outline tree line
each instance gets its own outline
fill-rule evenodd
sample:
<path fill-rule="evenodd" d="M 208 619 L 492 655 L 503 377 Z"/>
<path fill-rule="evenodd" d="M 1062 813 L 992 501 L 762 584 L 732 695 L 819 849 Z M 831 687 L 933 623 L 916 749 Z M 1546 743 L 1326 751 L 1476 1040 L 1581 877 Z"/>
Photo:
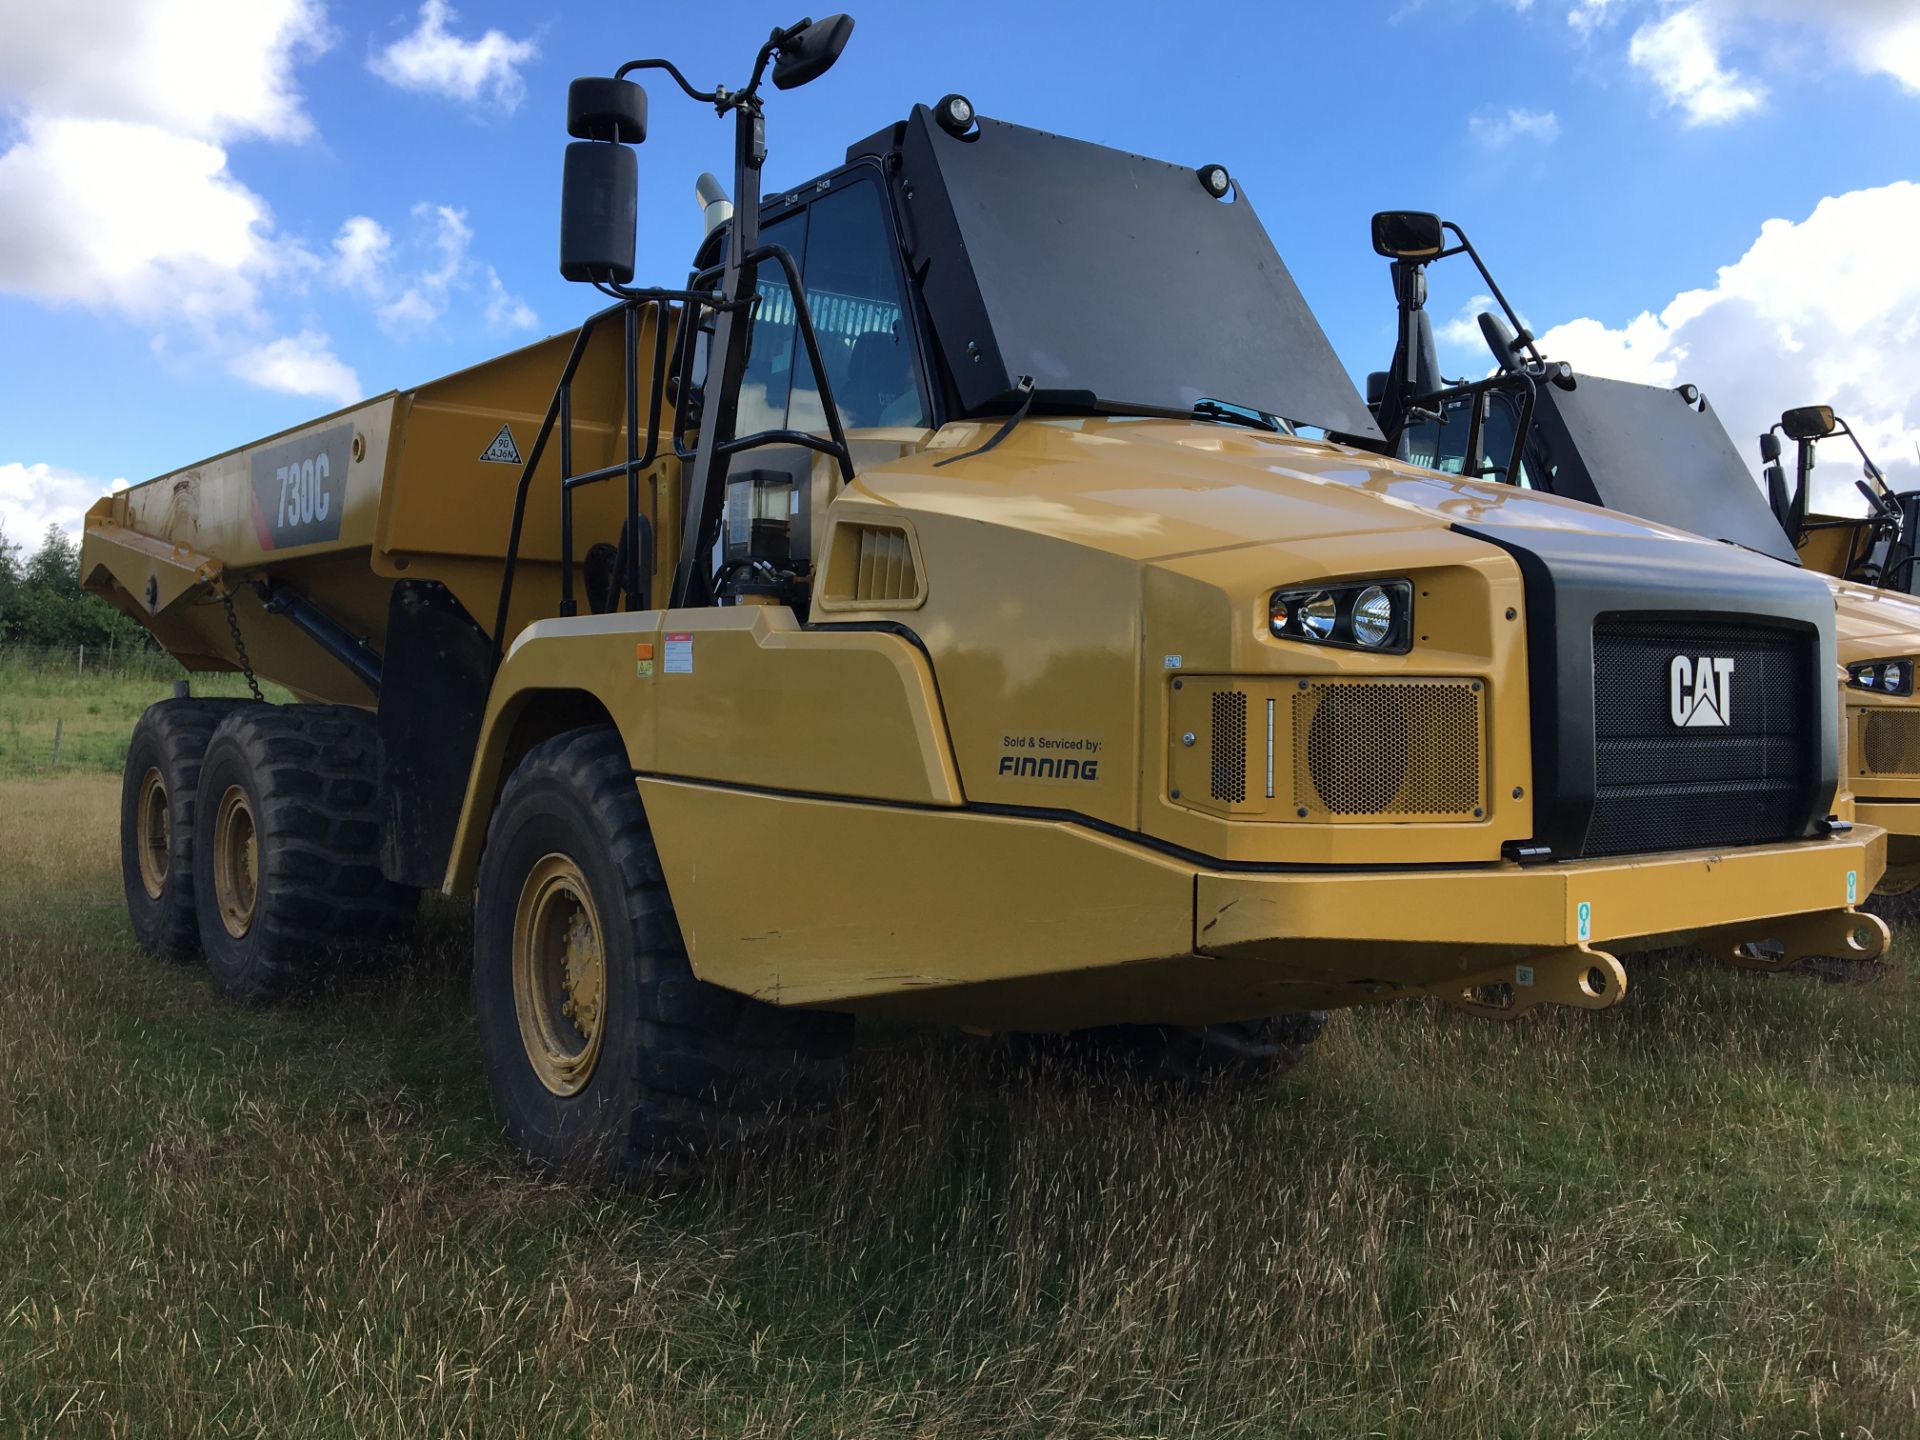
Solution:
<path fill-rule="evenodd" d="M 22 546 L 0 530 L 0 644 L 68 648 L 105 646 L 154 648 L 146 628 L 81 588 L 79 549 L 73 540 L 57 525 L 48 527 L 37 551 L 25 557 Z"/>

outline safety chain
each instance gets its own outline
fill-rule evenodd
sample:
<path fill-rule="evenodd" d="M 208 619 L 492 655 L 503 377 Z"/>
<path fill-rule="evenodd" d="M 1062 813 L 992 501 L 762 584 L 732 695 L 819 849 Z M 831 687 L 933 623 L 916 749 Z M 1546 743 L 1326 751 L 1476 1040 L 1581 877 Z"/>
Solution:
<path fill-rule="evenodd" d="M 218 597 L 224 609 L 227 624 L 237 658 L 254 700 L 265 704 L 265 698 L 255 676 L 237 620 L 231 592 L 223 586 Z"/>

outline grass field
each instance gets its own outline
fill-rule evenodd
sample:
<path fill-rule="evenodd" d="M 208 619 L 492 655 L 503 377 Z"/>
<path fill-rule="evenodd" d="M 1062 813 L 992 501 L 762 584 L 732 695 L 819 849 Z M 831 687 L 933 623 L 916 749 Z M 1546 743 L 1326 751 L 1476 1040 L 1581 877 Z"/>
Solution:
<path fill-rule="evenodd" d="M 529 1179 L 502 1142 L 489 1112 L 472 1026 L 461 911 L 437 904 L 391 974 L 362 976 L 302 1010 L 244 1014 L 215 1001 L 203 974 L 144 960 L 127 935 L 114 867 L 117 784 L 100 764 L 52 780 L 0 779 L 0 1430 L 21 1435 L 1215 1436 L 1912 1435 L 1920 1432 L 1920 1005 L 1903 951 L 1890 976 L 1870 986 L 1742 977 L 1674 962 L 1636 967 L 1622 1008 L 1489 1025 L 1425 1007 L 1341 1016 L 1295 1075 L 1249 1092 L 1180 1101 L 1096 1089 L 1016 1066 L 992 1043 L 902 1027 L 866 1035 L 837 1135 L 815 1151 L 755 1158 L 725 1183 L 674 1197 L 597 1193 Z"/>
<path fill-rule="evenodd" d="M 171 693 L 171 681 L 148 675 L 78 673 L 72 665 L 19 664 L 0 654 L 0 777 L 47 777 L 65 774 L 120 771 L 133 725 L 147 705 Z M 243 696 L 248 693 L 242 676 L 222 674 L 192 677 L 193 694 L 209 696 Z M 285 691 L 269 685 L 270 697 L 282 702 L 288 697 Z M 60 741 L 58 762 L 54 757 L 56 732 Z"/>

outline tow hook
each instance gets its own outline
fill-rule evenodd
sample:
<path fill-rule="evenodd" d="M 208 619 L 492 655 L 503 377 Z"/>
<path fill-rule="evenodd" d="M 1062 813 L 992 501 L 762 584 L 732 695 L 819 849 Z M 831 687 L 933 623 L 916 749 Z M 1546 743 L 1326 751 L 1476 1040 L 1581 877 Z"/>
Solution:
<path fill-rule="evenodd" d="M 1627 990 L 1626 974 L 1618 959 L 1611 954 L 1581 945 L 1541 953 L 1521 962 L 1489 970 L 1431 987 L 1428 992 L 1454 1008 L 1488 1018 L 1513 1019 L 1542 1004 L 1558 1004 L 1590 1009 L 1603 1009 L 1620 1002 Z"/>
<path fill-rule="evenodd" d="M 1726 927 L 1703 934 L 1697 941 L 1700 948 L 1740 969 L 1778 971 L 1806 959 L 1826 958 L 1865 963 L 1879 960 L 1890 942 L 1890 929 L 1880 917 L 1853 909 L 1837 909 L 1785 917 L 1766 923 L 1766 930 L 1756 935 L 1752 926 Z"/>

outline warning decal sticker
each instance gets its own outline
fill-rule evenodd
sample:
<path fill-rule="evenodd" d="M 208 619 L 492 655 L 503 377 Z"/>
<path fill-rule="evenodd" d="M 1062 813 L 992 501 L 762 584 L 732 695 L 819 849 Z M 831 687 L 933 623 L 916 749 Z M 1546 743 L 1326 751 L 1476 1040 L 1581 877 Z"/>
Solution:
<path fill-rule="evenodd" d="M 479 457 L 481 461 L 508 464 L 518 466 L 524 463 L 508 424 L 503 424 L 491 442 Z"/>
<path fill-rule="evenodd" d="M 664 659 L 662 669 L 665 674 L 693 674 L 693 636 L 689 634 L 670 634 L 665 635 Z"/>

